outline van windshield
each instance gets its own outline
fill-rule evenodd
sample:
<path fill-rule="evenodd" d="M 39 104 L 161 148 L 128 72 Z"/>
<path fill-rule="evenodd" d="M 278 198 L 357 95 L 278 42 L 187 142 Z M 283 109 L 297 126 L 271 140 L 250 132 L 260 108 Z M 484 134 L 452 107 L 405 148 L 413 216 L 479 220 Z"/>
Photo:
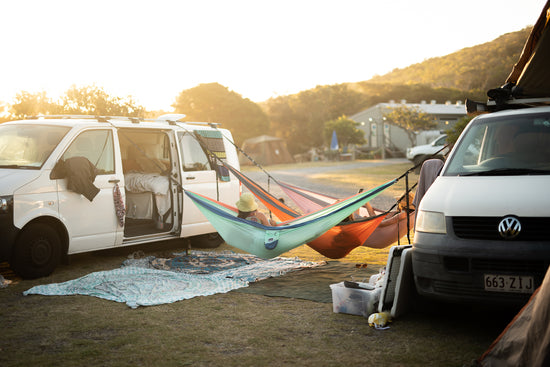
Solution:
<path fill-rule="evenodd" d="M 0 168 L 21 168 L 40 169 L 61 140 L 70 129 L 69 127 L 65 127 L 41 125 L 32 125 L 0 124 Z"/>
<path fill-rule="evenodd" d="M 539 174 L 550 175 L 550 113 L 543 114 L 533 114 L 515 115 L 504 117 L 480 117 L 469 126 L 448 163 L 444 176 L 468 175 L 493 175 L 497 176 Z"/>

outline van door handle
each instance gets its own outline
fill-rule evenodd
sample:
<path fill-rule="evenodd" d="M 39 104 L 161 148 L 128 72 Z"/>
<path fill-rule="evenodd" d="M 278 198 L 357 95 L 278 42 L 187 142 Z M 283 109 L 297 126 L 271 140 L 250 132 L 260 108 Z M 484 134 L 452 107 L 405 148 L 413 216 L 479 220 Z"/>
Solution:
<path fill-rule="evenodd" d="M 111 179 L 107 181 L 110 183 L 118 183 L 121 181 L 118 179 Z"/>
<path fill-rule="evenodd" d="M 193 180 L 197 177 L 192 176 L 188 176 L 187 175 L 186 180 Z"/>

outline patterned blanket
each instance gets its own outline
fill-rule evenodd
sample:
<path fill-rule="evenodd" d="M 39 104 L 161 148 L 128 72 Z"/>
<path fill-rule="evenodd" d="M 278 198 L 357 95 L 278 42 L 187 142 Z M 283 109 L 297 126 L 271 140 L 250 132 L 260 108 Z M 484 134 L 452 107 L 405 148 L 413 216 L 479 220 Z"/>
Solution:
<path fill-rule="evenodd" d="M 95 272 L 80 278 L 61 283 L 36 286 L 24 292 L 24 295 L 38 294 L 43 295 L 88 295 L 124 303 L 133 308 L 163 304 L 196 297 L 228 292 L 235 289 L 246 287 L 252 282 L 272 277 L 276 277 L 292 271 L 324 265 L 326 262 L 306 262 L 296 258 L 277 258 L 265 260 L 249 255 L 226 253 L 191 252 L 189 256 L 179 255 L 170 259 L 159 259 L 152 257 L 126 260 L 121 268 L 108 271 Z"/>

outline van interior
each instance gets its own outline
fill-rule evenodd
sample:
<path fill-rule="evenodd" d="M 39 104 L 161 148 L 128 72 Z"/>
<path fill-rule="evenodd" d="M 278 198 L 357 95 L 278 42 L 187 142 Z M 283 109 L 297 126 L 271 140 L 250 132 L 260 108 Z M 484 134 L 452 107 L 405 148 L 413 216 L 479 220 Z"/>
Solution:
<path fill-rule="evenodd" d="M 119 129 L 119 138 L 125 183 L 126 209 L 124 237 L 134 237 L 171 231 L 174 222 L 172 206 L 173 200 L 170 180 L 169 175 L 173 162 L 171 154 L 169 136 L 161 130 L 149 130 Z"/>

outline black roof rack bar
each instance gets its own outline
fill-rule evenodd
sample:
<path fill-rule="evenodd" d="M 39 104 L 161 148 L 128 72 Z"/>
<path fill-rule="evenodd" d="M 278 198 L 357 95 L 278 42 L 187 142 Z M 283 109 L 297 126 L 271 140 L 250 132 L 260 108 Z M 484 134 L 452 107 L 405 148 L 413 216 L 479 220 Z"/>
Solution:
<path fill-rule="evenodd" d="M 537 104 L 550 103 L 550 97 L 544 97 L 540 98 L 515 98 L 509 99 L 504 102 L 504 104 Z M 488 100 L 487 105 L 495 105 L 497 104 L 495 100 Z"/>
<path fill-rule="evenodd" d="M 220 123 L 208 122 L 195 122 L 191 121 L 187 122 L 182 122 L 177 120 L 171 119 L 158 119 L 137 117 L 125 116 L 111 116 L 89 115 L 38 115 L 34 116 L 27 117 L 27 119 L 85 119 L 96 120 L 99 122 L 108 122 L 108 120 L 125 120 L 137 124 L 141 122 L 147 122 L 166 123 L 170 125 L 175 125 L 179 123 L 191 125 L 206 125 L 213 128 L 217 128 L 221 125 Z"/>

